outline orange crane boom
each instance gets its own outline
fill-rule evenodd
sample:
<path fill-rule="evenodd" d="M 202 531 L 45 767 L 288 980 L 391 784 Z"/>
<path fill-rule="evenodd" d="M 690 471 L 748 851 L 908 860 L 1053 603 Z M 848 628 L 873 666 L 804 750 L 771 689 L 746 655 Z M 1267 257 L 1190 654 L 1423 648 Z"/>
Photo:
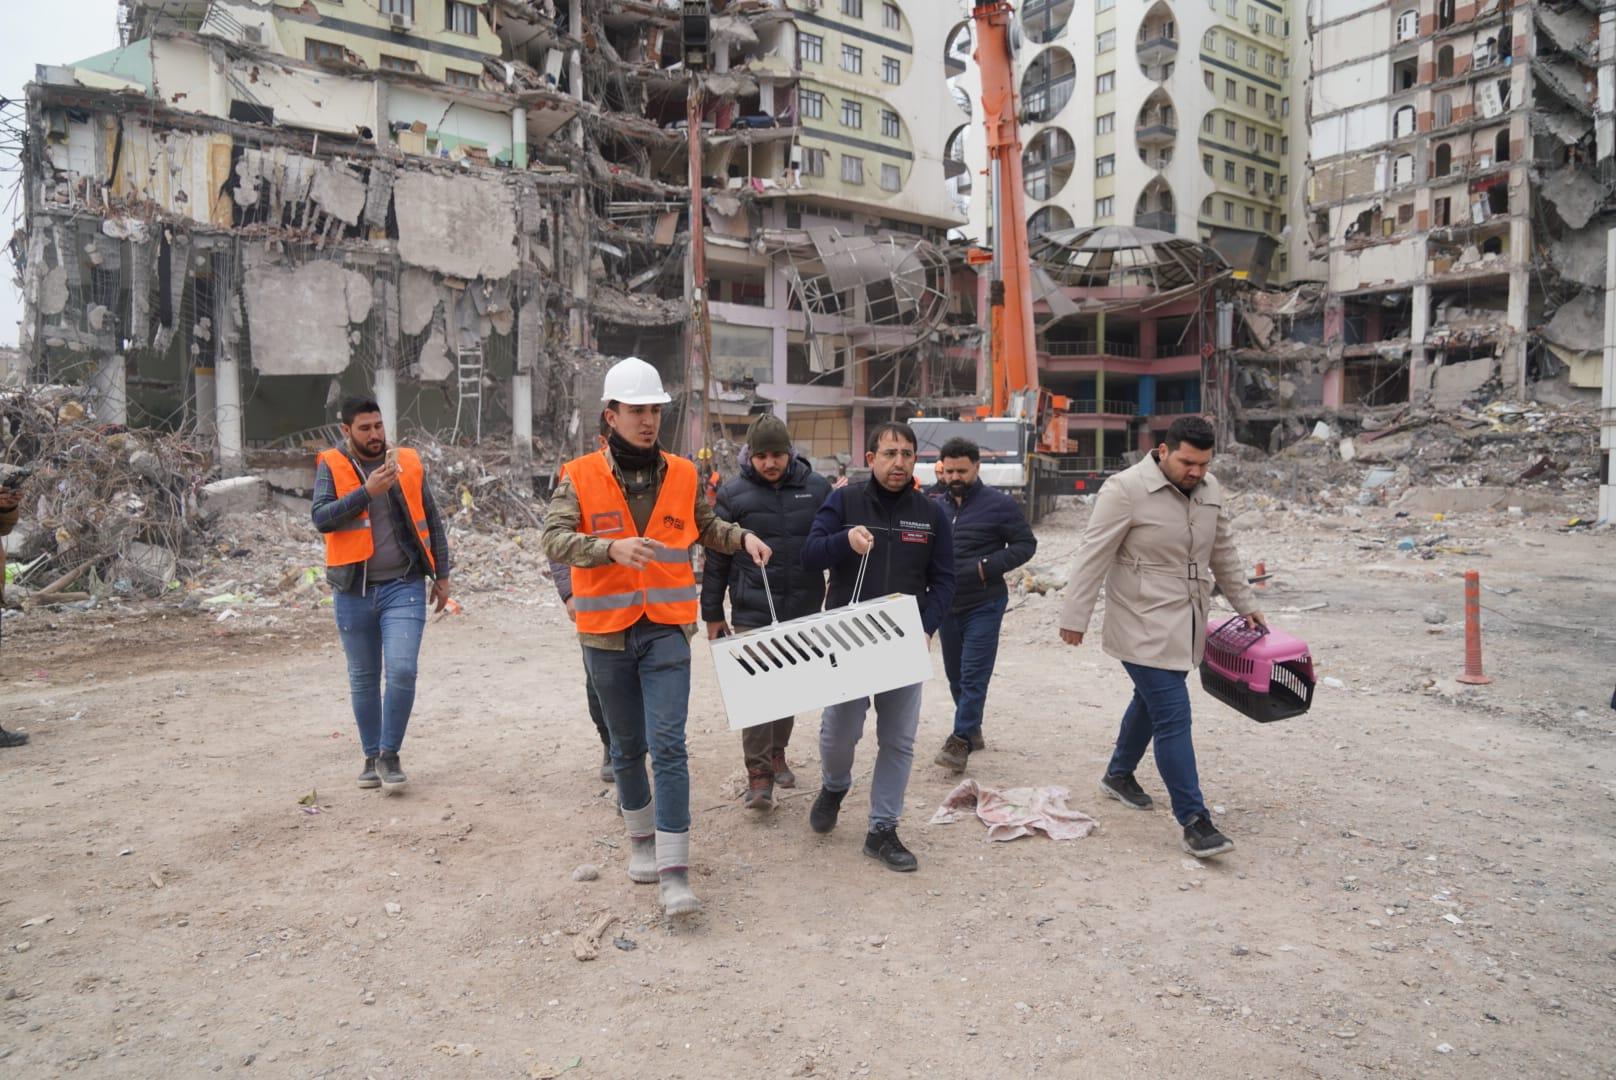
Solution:
<path fill-rule="evenodd" d="M 976 61 L 980 75 L 994 223 L 991 295 L 992 416 L 1008 415 L 1013 394 L 1038 386 L 1029 245 L 1026 227 L 1022 157 L 1012 35 L 1018 32 L 1012 5 L 1004 0 L 976 0 L 972 13 L 976 34 Z"/>

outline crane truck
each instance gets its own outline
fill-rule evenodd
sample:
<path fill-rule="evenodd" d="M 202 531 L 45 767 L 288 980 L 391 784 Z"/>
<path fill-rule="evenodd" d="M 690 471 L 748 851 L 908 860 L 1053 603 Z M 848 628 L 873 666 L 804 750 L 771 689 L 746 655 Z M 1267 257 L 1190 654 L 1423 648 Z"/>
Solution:
<path fill-rule="evenodd" d="M 1056 455 L 1068 455 L 1067 399 L 1038 386 L 1037 349 L 1033 317 L 1032 268 L 1030 264 L 1014 61 L 1020 46 L 1020 28 L 1009 0 L 976 0 L 972 10 L 994 222 L 990 287 L 990 403 L 978 409 L 976 420 L 950 420 L 919 417 L 910 420 L 918 435 L 917 472 L 928 481 L 942 444 L 955 435 L 971 439 L 983 448 L 982 481 L 1017 496 L 1032 523 L 1052 508 L 1055 495 L 1070 493 L 1072 477 L 1063 476 Z M 1097 476 L 1076 478 L 1076 491 L 1086 490 Z"/>

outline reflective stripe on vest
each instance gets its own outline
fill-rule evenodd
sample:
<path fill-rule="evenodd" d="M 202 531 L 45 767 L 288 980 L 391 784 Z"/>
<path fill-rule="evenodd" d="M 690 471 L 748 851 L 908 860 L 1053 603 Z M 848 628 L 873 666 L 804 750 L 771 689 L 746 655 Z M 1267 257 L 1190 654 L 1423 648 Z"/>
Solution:
<path fill-rule="evenodd" d="M 424 468 L 416 451 L 400 447 L 398 454 L 398 487 L 404 498 L 427 567 L 431 573 L 436 570 L 424 501 Z M 351 521 L 325 534 L 326 562 L 327 567 L 366 562 L 375 552 L 368 509 Z M 330 449 L 321 454 L 319 459 L 330 470 L 338 499 L 342 498 L 363 486 L 363 478 L 344 450 Z"/>
<path fill-rule="evenodd" d="M 700 539 L 694 516 L 699 487 L 695 466 L 687 460 L 663 453 L 666 470 L 644 536 L 663 545 L 641 570 L 612 563 L 600 567 L 572 568 L 573 604 L 578 632 L 585 634 L 608 634 L 627 629 L 644 616 L 657 623 L 681 626 L 698 620 L 698 591 L 688 549 Z M 563 469 L 579 498 L 580 532 L 607 540 L 630 539 L 640 536 L 628 503 L 604 450 L 569 462 Z"/>

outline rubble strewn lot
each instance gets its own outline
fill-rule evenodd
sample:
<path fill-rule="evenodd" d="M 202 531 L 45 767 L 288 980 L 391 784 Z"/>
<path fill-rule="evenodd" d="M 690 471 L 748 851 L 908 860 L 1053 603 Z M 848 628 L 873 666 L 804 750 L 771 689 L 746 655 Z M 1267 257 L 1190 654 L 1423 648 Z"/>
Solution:
<path fill-rule="evenodd" d="M 545 579 L 534 530 L 481 521 L 475 496 L 453 524 L 465 612 L 430 623 L 406 759 L 413 787 L 395 800 L 352 787 L 358 757 L 341 658 L 305 518 L 278 505 L 211 521 L 173 591 L 156 601 L 106 591 L 88 612 L 37 607 L 7 621 L 0 709 L 34 741 L 0 760 L 8 889 L 0 900 L 1 1055 L 15 1076 L 208 1074 L 435 1076 L 576 1076 L 1161 1075 L 1191 1059 L 1202 1076 L 1607 1076 L 1610 1068 L 1613 787 L 1608 531 L 1568 527 L 1593 490 L 1571 467 L 1520 481 L 1517 466 L 1534 454 L 1561 460 L 1553 428 L 1506 463 L 1484 443 L 1436 475 L 1552 497 L 1554 509 L 1406 510 L 1407 491 L 1358 502 L 1372 464 L 1340 461 L 1339 438 L 1289 452 L 1335 455 L 1323 479 L 1279 460 L 1239 462 L 1237 522 L 1244 555 L 1270 570 L 1263 603 L 1275 622 L 1310 642 L 1325 682 L 1310 716 L 1260 727 L 1193 690 L 1204 787 L 1237 850 L 1209 865 L 1187 859 L 1164 812 L 1134 813 L 1094 793 L 1128 689 L 1117 663 L 1055 642 L 1059 586 L 1087 511 L 1073 505 L 1039 526 L 1041 553 L 1007 620 L 982 752 L 968 774 L 986 785 L 1064 784 L 1102 826 L 1089 839 L 988 845 L 975 824 L 923 825 L 955 781 L 929 762 L 948 729 L 947 687 L 928 685 L 904 834 L 922 862 L 916 876 L 888 875 L 858 853 L 860 813 L 826 839 L 805 826 L 816 774 L 815 717 L 803 717 L 790 755 L 805 786 L 767 818 L 738 809 L 744 771 L 699 643 L 691 715 L 695 875 L 708 912 L 688 929 L 668 929 L 648 891 L 622 875 L 621 824 L 594 773 L 599 748 L 585 715 L 576 643 Z M 1488 688 L 1462 688 L 1462 571 L 1482 573 Z M 1430 447 L 1450 437 L 1423 428 L 1400 467 L 1417 496 Z M 618 919 L 591 963 L 574 960 L 573 944 L 606 914 Z M 851 805 L 861 809 L 872 753 L 863 746 Z M 599 880 L 573 880 L 582 863 L 601 866 Z M 1140 780 L 1163 794 L 1148 762 Z"/>

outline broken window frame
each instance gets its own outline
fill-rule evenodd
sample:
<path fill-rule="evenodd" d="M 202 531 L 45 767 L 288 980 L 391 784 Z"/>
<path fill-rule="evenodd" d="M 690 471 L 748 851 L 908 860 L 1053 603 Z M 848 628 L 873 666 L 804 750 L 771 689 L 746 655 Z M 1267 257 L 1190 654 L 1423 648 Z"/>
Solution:
<path fill-rule="evenodd" d="M 341 62 L 345 60 L 347 51 L 341 44 L 310 37 L 305 37 L 305 61 L 312 63 L 320 63 Z"/>

